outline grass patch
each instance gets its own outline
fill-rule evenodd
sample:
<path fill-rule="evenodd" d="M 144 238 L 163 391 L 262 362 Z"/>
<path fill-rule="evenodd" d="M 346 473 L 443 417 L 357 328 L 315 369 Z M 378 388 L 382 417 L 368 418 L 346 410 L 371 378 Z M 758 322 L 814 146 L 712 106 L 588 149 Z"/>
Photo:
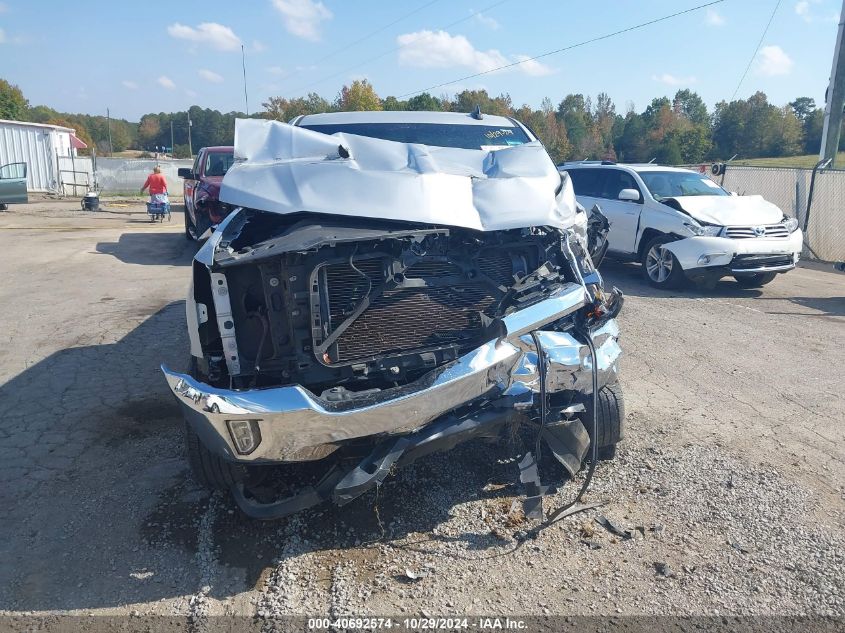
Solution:
<path fill-rule="evenodd" d="M 730 165 L 744 166 L 765 167 L 800 168 L 811 169 L 820 161 L 817 154 L 798 156 L 763 158 L 740 160 L 734 160 Z M 835 161 L 838 168 L 845 168 L 845 152 L 839 152 Z"/>

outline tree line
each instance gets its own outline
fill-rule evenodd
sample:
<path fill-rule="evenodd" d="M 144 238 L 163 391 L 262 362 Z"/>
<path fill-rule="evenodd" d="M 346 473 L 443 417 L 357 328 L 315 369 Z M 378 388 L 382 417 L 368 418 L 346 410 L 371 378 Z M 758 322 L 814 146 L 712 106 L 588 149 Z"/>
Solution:
<path fill-rule="evenodd" d="M 525 123 L 542 141 L 555 161 L 601 159 L 635 162 L 655 161 L 666 164 L 686 164 L 727 159 L 735 155 L 744 158 L 788 156 L 818 153 L 824 112 L 811 98 L 801 97 L 783 107 L 770 103 L 765 93 L 758 92 L 745 99 L 718 102 L 711 113 L 699 94 L 687 89 L 678 90 L 673 97 L 655 97 L 641 113 L 629 104 L 624 114 L 619 112 L 608 94 L 600 93 L 593 99 L 582 94 L 569 94 L 556 104 L 549 97 L 542 100 L 539 110 L 527 105 L 515 106 L 509 94 L 490 96 L 486 90 L 465 90 L 453 96 L 422 93 L 404 101 L 391 96 L 380 98 L 367 80 L 357 80 L 342 90 L 332 103 L 315 93 L 296 98 L 274 97 L 263 103 L 265 117 L 286 121 L 299 115 L 333 111 L 368 110 L 418 110 L 468 112 L 478 105 L 484 113 L 513 117 Z"/>
<path fill-rule="evenodd" d="M 454 95 L 434 96 L 425 92 L 404 101 L 392 96 L 381 98 L 367 80 L 357 80 L 345 85 L 332 102 L 315 93 L 296 98 L 272 97 L 262 104 L 265 110 L 250 116 L 285 121 L 300 115 L 336 111 L 373 110 L 415 110 L 469 112 L 479 105 L 483 113 L 517 118 L 534 131 L 557 163 L 567 160 L 602 159 L 644 163 L 652 160 L 665 164 L 687 164 L 726 159 L 736 155 L 742 158 L 775 157 L 819 153 L 824 111 L 809 97 L 800 97 L 782 107 L 771 103 L 762 91 L 744 99 L 718 102 L 711 113 L 699 94 L 687 89 L 678 90 L 673 97 L 656 97 L 640 112 L 628 104 L 623 115 L 605 92 L 593 98 L 580 94 L 568 94 L 557 104 L 545 97 L 538 110 L 528 105 L 515 106 L 509 94 L 490 96 L 486 90 L 465 90 Z M 0 78 L 0 119 L 22 120 L 73 127 L 78 137 L 101 154 L 132 148 L 149 151 L 171 146 L 175 157 L 188 157 L 188 122 L 190 118 L 191 148 L 233 144 L 235 119 L 247 117 L 241 112 L 224 113 L 194 105 L 184 112 L 144 114 L 138 123 L 111 118 L 111 146 L 109 142 L 109 122 L 105 116 L 62 113 L 44 105 L 31 106 L 19 88 Z M 845 150 L 845 133 L 840 148 Z"/>

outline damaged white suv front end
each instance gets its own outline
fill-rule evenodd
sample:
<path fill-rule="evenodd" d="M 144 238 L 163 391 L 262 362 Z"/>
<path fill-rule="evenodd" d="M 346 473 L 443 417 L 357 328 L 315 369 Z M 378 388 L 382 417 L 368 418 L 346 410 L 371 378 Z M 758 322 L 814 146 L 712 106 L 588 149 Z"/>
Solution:
<path fill-rule="evenodd" d="M 609 221 L 608 252 L 614 257 L 640 260 L 645 279 L 656 287 L 672 287 L 687 279 L 710 286 L 723 277 L 732 275 L 741 286 L 758 287 L 770 282 L 779 274 L 794 269 L 802 249 L 803 235 L 795 218 L 787 217 L 780 208 L 757 195 L 737 196 L 728 192 L 706 176 L 690 170 L 650 164 L 640 165 L 585 161 L 561 165 L 561 169 L 571 177 L 578 201 L 588 208 L 598 204 Z"/>
<path fill-rule="evenodd" d="M 236 207 L 197 254 L 186 308 L 193 366 L 187 374 L 162 368 L 187 420 L 189 457 L 194 473 L 207 485 L 231 489 L 242 510 L 255 518 L 276 518 L 328 500 L 344 504 L 382 482 L 391 470 L 424 455 L 476 437 L 498 440 L 519 426 L 535 427 L 570 473 L 579 470 L 590 446 L 608 456 L 621 438 L 621 402 L 618 388 L 619 330 L 614 318 L 622 304 L 621 292 L 606 292 L 587 250 L 584 213 L 578 211 L 569 181 L 560 178 L 546 152 L 528 131 L 508 119 L 485 117 L 483 126 L 469 115 L 450 114 L 432 124 L 479 126 L 473 132 L 525 138 L 498 149 L 420 145 L 339 132 L 332 135 L 275 122 L 237 122 L 235 150 L 238 161 L 224 179 L 220 198 Z M 253 491 L 252 482 L 270 466 L 303 464 L 320 466 L 320 477 L 270 501 Z M 613 414 L 584 425 L 596 410 L 593 384 L 619 404 Z"/>

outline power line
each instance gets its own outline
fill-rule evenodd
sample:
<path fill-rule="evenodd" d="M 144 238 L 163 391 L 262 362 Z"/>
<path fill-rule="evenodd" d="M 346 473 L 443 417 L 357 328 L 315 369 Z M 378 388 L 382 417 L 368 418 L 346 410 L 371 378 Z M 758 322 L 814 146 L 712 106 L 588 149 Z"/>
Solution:
<path fill-rule="evenodd" d="M 382 58 L 397 51 L 404 46 L 400 45 L 371 58 L 352 66 L 311 83 L 293 92 L 298 93 L 323 83 L 340 75 L 343 75 L 360 67 Z M 473 18 L 478 15 L 491 10 L 511 0 L 500 0 L 478 11 L 471 12 L 469 15 L 444 26 L 439 27 L 437 30 L 446 30 L 456 25 Z"/>
<path fill-rule="evenodd" d="M 754 60 L 755 59 L 769 29 L 775 15 L 781 3 L 781 0 L 777 0 L 773 11 L 756 47 L 743 73 L 731 98 L 731 102 L 734 100 Z"/>
<path fill-rule="evenodd" d="M 599 36 L 565 47 L 544 53 L 491 69 L 425 88 L 400 95 L 398 98 L 402 98 L 450 85 L 509 68 L 557 54 L 633 31 L 689 13 L 724 2 L 726 0 L 715 0 L 681 11 L 603 35 Z"/>
<path fill-rule="evenodd" d="M 442 0 L 432 0 L 410 12 L 405 14 L 386 25 L 382 26 L 362 37 L 339 48 L 331 52 L 319 59 L 312 62 L 311 66 L 315 66 L 369 39 L 411 16 L 424 10 Z M 296 76 L 304 71 L 300 68 L 286 78 L 286 80 Z"/>

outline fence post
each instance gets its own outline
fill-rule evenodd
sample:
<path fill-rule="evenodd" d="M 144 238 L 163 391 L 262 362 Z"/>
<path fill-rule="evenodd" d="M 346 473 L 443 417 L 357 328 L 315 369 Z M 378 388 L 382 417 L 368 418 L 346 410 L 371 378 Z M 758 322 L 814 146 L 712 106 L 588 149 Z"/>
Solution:
<path fill-rule="evenodd" d="M 803 229 L 802 229 L 805 234 L 805 239 L 809 221 L 811 208 L 813 199 L 816 177 L 819 169 L 824 169 L 832 162 L 831 159 L 823 159 L 818 162 L 813 169 L 808 195 L 808 199 L 806 213 L 804 221 Z"/>

